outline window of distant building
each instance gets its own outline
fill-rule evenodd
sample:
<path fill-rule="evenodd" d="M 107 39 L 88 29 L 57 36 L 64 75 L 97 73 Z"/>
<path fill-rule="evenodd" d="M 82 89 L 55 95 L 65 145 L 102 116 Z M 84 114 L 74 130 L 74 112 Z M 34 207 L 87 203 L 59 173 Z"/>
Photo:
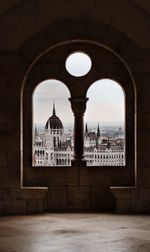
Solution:
<path fill-rule="evenodd" d="M 32 157 L 32 162 L 33 166 L 70 166 L 73 153 L 73 131 L 72 129 L 73 125 L 72 118 L 72 114 L 70 106 L 68 99 L 70 96 L 69 92 L 65 85 L 61 82 L 57 80 L 46 80 L 38 85 L 35 90 L 33 96 L 33 122 Z"/>
<path fill-rule="evenodd" d="M 112 80 L 108 79 L 102 79 L 92 84 L 88 90 L 87 97 L 89 98 L 85 115 L 84 143 L 84 153 L 86 161 L 88 166 L 125 166 L 125 103 L 125 97 L 124 92 L 121 86 L 116 82 Z"/>

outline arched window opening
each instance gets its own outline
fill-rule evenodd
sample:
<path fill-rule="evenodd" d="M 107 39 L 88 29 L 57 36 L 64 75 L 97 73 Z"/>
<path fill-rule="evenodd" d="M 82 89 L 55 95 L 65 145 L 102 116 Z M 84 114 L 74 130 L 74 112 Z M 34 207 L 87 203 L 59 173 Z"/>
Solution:
<path fill-rule="evenodd" d="M 85 115 L 85 120 L 84 143 L 84 151 L 85 159 L 87 162 L 87 166 L 125 166 L 126 163 L 125 158 L 125 145 L 126 141 L 125 136 L 125 96 L 124 91 L 120 85 L 116 82 L 112 80 L 108 79 L 103 79 L 97 81 L 88 89 L 87 96 L 89 100 L 87 104 L 87 109 Z M 101 156 L 99 160 L 93 159 L 92 153 L 97 153 Z"/>
<path fill-rule="evenodd" d="M 32 97 L 33 103 L 33 132 L 32 147 L 33 155 L 32 164 L 34 166 L 71 166 L 71 159 L 73 151 L 73 118 L 71 108 L 68 99 L 70 95 L 68 88 L 61 82 L 57 80 L 47 80 L 42 82 L 36 87 Z M 66 159 L 66 162 L 59 162 L 62 156 Z"/>

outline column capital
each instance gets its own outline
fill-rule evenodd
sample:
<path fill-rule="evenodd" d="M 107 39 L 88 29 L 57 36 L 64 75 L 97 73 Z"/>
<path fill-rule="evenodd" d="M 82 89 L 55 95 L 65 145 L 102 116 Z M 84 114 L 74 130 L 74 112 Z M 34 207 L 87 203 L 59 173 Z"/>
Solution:
<path fill-rule="evenodd" d="M 83 115 L 85 111 L 86 107 L 86 103 L 88 100 L 88 98 L 69 98 L 70 103 L 71 101 L 71 106 L 74 114 L 79 115 Z"/>

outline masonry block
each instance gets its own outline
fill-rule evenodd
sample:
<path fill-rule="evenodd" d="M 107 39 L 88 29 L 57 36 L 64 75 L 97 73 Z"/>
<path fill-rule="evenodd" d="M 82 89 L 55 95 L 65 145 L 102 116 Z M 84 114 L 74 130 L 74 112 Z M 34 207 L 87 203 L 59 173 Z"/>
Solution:
<path fill-rule="evenodd" d="M 47 211 L 49 212 L 58 211 L 56 212 L 62 211 L 66 211 L 67 209 L 67 191 L 66 187 L 62 187 L 59 186 L 55 187 L 49 187 L 48 189 L 47 206 Z"/>
<path fill-rule="evenodd" d="M 98 187 L 93 186 L 92 188 L 91 186 L 91 194 L 90 192 L 91 198 L 91 207 L 93 211 L 102 211 L 100 212 L 109 211 L 114 211 L 115 207 L 115 200 L 114 196 L 110 193 L 109 188 L 103 187 Z"/>
<path fill-rule="evenodd" d="M 89 195 L 90 190 L 89 187 L 70 187 L 68 188 L 67 197 L 67 209 L 70 211 L 89 211 L 90 209 L 90 193 Z"/>

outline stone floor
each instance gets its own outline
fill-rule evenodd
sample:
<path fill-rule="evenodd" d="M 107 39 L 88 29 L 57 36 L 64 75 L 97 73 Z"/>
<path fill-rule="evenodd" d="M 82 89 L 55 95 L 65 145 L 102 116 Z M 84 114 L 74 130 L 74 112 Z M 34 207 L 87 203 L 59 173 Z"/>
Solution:
<path fill-rule="evenodd" d="M 5 217 L 0 217 L 0 252 L 54 252 L 58 251 L 67 252 L 145 252 L 150 252 L 150 217 L 148 216 L 124 215 L 102 214 L 46 214 L 42 215 L 25 216 Z"/>

